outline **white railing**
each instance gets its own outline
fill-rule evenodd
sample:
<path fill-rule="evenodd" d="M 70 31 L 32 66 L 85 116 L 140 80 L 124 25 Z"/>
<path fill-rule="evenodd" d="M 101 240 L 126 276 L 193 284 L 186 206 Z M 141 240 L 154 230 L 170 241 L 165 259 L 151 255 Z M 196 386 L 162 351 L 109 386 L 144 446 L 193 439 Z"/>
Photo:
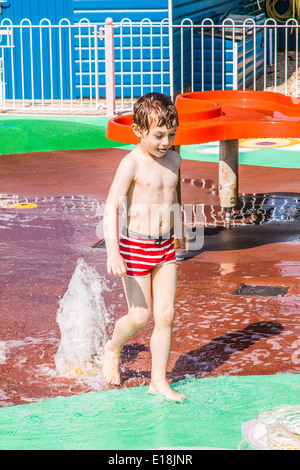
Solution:
<path fill-rule="evenodd" d="M 0 108 L 1 112 L 92 113 L 104 112 L 108 115 L 130 111 L 137 96 L 150 91 L 160 91 L 174 98 L 178 92 L 223 89 L 238 89 L 271 90 L 298 97 L 299 93 L 299 26 L 296 20 L 288 20 L 286 24 L 277 24 L 273 19 L 254 21 L 249 19 L 238 25 L 231 19 L 227 19 L 220 25 L 207 18 L 197 25 L 187 18 L 177 25 L 173 25 L 166 19 L 157 24 L 146 19 L 138 23 L 125 19 L 115 25 L 109 20 L 106 24 L 92 23 L 85 19 L 73 26 L 68 19 L 62 19 L 58 25 L 52 25 L 48 19 L 43 19 L 38 25 L 34 25 L 26 18 L 18 25 L 14 25 L 8 20 L 3 20 L 0 26 Z"/>
<path fill-rule="evenodd" d="M 159 23 L 153 23 L 149 19 L 145 19 L 138 23 L 133 22 L 128 19 L 123 19 L 115 28 L 115 52 L 116 56 L 115 61 L 116 95 L 120 98 L 117 104 L 116 110 L 122 111 L 133 107 L 134 98 L 151 91 L 156 91 L 171 95 L 171 70 L 170 63 L 171 59 L 170 42 L 170 27 L 169 20 L 166 19 Z"/>
<path fill-rule="evenodd" d="M 3 62 L 4 74 L 2 81 L 6 83 L 2 101 L 2 110 L 32 110 L 45 111 L 82 109 L 93 110 L 98 108 L 99 89 L 106 86 L 99 83 L 99 75 L 95 71 L 100 61 L 101 47 L 99 35 L 99 25 L 92 24 L 85 20 L 76 25 L 71 25 L 68 19 L 62 19 L 58 25 L 52 25 L 48 19 L 43 19 L 39 25 L 32 25 L 29 20 L 25 19 L 18 25 L 12 25 L 10 21 L 4 20 L 1 25 L 0 36 L 2 40 L 1 31 L 9 31 L 12 39 L 10 45 L 0 42 L 0 56 Z"/>
<path fill-rule="evenodd" d="M 256 23 L 250 18 L 238 26 L 230 19 L 226 19 L 221 25 L 215 24 L 209 19 L 205 19 L 201 24 L 195 25 L 188 19 L 184 19 L 180 25 L 173 25 L 174 36 L 180 37 L 180 52 L 176 50 L 177 59 L 180 63 L 180 72 L 175 79 L 175 90 L 182 92 L 188 88 L 192 91 L 198 91 L 220 89 L 237 89 L 270 90 L 298 97 L 299 93 L 299 27 L 298 22 L 292 18 L 284 24 L 276 24 L 275 20 L 268 19 L 260 23 Z"/>

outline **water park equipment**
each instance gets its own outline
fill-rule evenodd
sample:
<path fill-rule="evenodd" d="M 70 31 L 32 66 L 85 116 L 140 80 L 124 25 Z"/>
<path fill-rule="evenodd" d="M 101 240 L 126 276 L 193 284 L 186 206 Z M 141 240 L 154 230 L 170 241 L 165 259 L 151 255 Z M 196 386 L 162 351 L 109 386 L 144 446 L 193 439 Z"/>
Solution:
<path fill-rule="evenodd" d="M 219 141 L 219 194 L 220 206 L 226 210 L 226 222 L 230 223 L 231 211 L 237 205 L 238 197 L 238 175 L 239 139 L 254 138 L 261 138 L 265 139 L 285 137 L 292 138 L 300 137 L 300 99 L 273 92 L 259 91 L 241 91 L 224 90 L 218 91 L 191 92 L 178 95 L 175 103 L 179 117 L 179 124 L 174 142 L 175 146 L 205 143 Z M 108 123 L 106 135 L 109 139 L 124 143 L 137 144 L 138 140 L 131 129 L 133 115 L 124 115 L 112 118 Z"/>

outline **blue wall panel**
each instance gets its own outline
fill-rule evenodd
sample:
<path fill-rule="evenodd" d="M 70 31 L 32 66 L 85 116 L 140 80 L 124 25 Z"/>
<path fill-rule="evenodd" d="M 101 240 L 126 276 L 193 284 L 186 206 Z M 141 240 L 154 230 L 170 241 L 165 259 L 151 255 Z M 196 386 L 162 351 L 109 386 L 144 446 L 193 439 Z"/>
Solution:
<path fill-rule="evenodd" d="M 183 18 L 188 18 L 192 19 L 194 23 L 200 22 L 205 18 L 209 18 L 216 20 L 227 12 L 229 13 L 248 14 L 253 14 L 258 9 L 257 0 L 172 0 L 172 11 L 173 23 L 179 24 Z M 263 9 L 266 0 L 260 0 L 260 5 Z"/>
<path fill-rule="evenodd" d="M 25 18 L 30 20 L 32 24 L 37 25 L 42 19 L 47 18 L 53 25 L 58 24 L 62 18 L 66 18 L 74 25 L 84 18 L 94 23 L 104 23 L 107 17 L 112 17 L 115 24 L 126 18 L 135 23 L 147 18 L 154 22 L 159 22 L 168 17 L 168 0 L 151 0 L 151 2 L 141 2 L 141 0 L 9 0 L 9 8 L 3 8 L 0 20 L 9 19 L 17 26 Z M 61 98 L 61 87 L 58 79 L 60 72 L 55 62 L 52 75 L 53 83 L 53 90 L 51 86 L 48 51 L 49 47 L 48 29 L 44 29 L 43 34 L 43 64 L 40 63 L 39 30 L 33 30 L 33 39 L 36 44 L 35 51 L 35 57 L 33 65 L 34 71 L 34 91 L 31 85 L 31 70 L 27 69 L 24 81 L 25 99 L 40 98 L 50 99 L 53 95 L 55 100 Z M 72 43 L 73 47 L 72 58 L 73 81 L 72 97 L 78 97 L 80 93 L 79 85 L 84 85 L 83 96 L 89 96 L 91 84 L 95 94 L 94 84 L 89 81 L 95 79 L 90 77 L 87 62 L 89 58 L 87 49 L 82 51 L 82 71 L 85 73 L 80 81 L 79 74 L 78 38 L 75 33 L 72 29 Z M 14 35 L 15 73 L 15 81 L 16 99 L 23 98 L 22 78 L 20 64 L 21 59 L 20 42 L 20 32 L 17 28 Z M 159 82 L 159 72 L 152 74 L 147 70 L 148 59 L 143 67 L 143 83 L 153 82 Z M 68 65 L 64 65 L 63 75 L 64 83 L 64 97 L 69 99 L 71 95 Z M 7 75 L 6 98 L 12 98 L 12 78 Z M 52 47 L 53 53 L 57 58 L 59 51 L 57 41 L 53 30 L 52 39 Z M 101 96 L 105 93 L 104 82 L 104 74 L 100 72 L 99 77 Z M 29 48 L 24 47 L 23 58 L 25 63 L 30 64 Z M 128 84 L 125 95 L 130 94 L 130 74 L 125 75 L 124 83 Z M 164 62 L 163 67 L 163 78 L 168 77 L 169 62 Z M 103 62 L 103 45 L 100 40 L 99 60 Z M 7 69 L 10 70 L 10 52 L 6 51 L 6 57 Z M 41 67 L 43 70 L 44 94 L 42 97 L 41 80 Z M 133 47 L 138 47 L 138 38 L 133 38 Z M 169 83 L 166 83 L 165 93 L 170 93 Z M 140 93 L 140 89 L 134 85 L 137 97 Z M 116 29 L 116 44 L 120 30 Z M 117 96 L 120 96 L 120 87 L 117 87 Z M 128 67 L 128 63 L 124 62 L 124 68 Z M 120 66 L 116 62 L 116 72 Z M 138 80 L 138 75 L 134 75 L 134 80 Z M 68 54 L 67 46 L 63 53 Z M 120 77 L 116 76 L 117 85 Z M 92 62 L 91 67 L 93 72 L 94 63 Z M 158 64 L 154 64 L 154 72 L 156 72 L 155 68 Z M 168 70 L 164 69 L 168 63 Z M 23 37 L 27 35 L 26 30 Z M 67 45 L 67 37 L 65 41 Z"/>
<path fill-rule="evenodd" d="M 194 64 L 195 80 L 194 87 L 195 91 L 210 90 L 214 89 L 217 90 L 226 89 L 231 89 L 235 86 L 239 89 L 243 89 L 243 75 L 245 72 L 245 85 L 247 86 L 251 84 L 253 80 L 254 66 L 254 59 L 256 63 L 256 78 L 259 78 L 263 72 L 264 57 L 263 36 L 263 32 L 261 31 L 254 35 L 246 36 L 245 43 L 241 40 L 235 41 L 236 51 L 236 62 L 235 59 L 233 41 L 225 39 L 224 44 L 224 51 L 222 45 L 222 38 L 215 36 L 213 41 L 211 36 L 204 35 L 203 40 L 205 52 L 202 64 L 202 56 L 201 52 L 202 40 L 202 35 L 195 34 L 195 57 Z M 212 53 L 212 42 L 214 47 L 214 56 Z M 212 65 L 212 55 L 215 58 Z M 222 63 L 224 54 L 224 66 Z"/>
<path fill-rule="evenodd" d="M 33 24 L 37 24 L 44 18 L 48 18 L 54 24 L 59 22 L 61 18 L 67 18 L 72 19 L 73 15 L 71 2 L 68 0 L 9 0 L 6 5 L 10 5 L 7 9 L 3 3 L 2 14 L 0 15 L 0 19 L 9 18 L 14 24 L 18 24 L 25 18 L 29 19 Z"/>
<path fill-rule="evenodd" d="M 73 33 L 71 38 L 73 55 L 70 58 L 68 30 L 64 29 L 61 32 L 61 47 L 60 49 L 58 35 L 52 31 L 50 36 L 48 27 L 44 28 L 33 28 L 31 29 L 27 28 L 15 28 L 14 33 L 13 64 L 10 49 L 4 49 L 3 53 L 4 55 L 6 91 L 6 98 L 12 99 L 14 90 L 16 99 L 24 99 L 28 100 L 37 99 L 65 99 L 76 98 L 78 95 L 75 76 L 72 77 L 72 94 L 71 91 L 71 81 L 69 65 L 71 59 L 74 75 L 77 70 L 75 63 L 75 39 Z M 61 70 L 56 60 L 61 54 Z M 50 57 L 50 41 L 52 50 L 52 63 Z M 22 60 L 24 64 L 24 72 L 22 76 Z M 31 36 L 33 46 L 31 55 Z M 14 71 L 14 77 L 11 76 L 12 70 Z M 59 78 L 62 77 L 62 84 Z M 32 61 L 32 71 L 31 68 L 31 59 Z"/>
<path fill-rule="evenodd" d="M 124 18 L 128 18 L 132 21 L 140 21 L 145 18 L 149 18 L 152 21 L 160 21 L 163 19 L 168 17 L 168 0 L 153 0 L 150 2 L 142 2 L 138 0 L 72 0 L 74 12 L 74 20 L 78 21 L 82 18 L 86 18 L 91 21 L 102 22 L 108 17 L 112 17 L 115 22 L 119 22 Z"/>
<path fill-rule="evenodd" d="M 258 6 L 256 0 L 173 0 L 173 7 L 172 11 L 173 19 L 173 24 L 180 25 L 183 19 L 188 18 L 192 20 L 194 25 L 199 25 L 204 19 L 209 18 L 213 20 L 215 24 L 226 14 L 240 14 L 255 15 L 258 11 Z M 173 43 L 174 73 L 173 80 L 175 93 L 180 90 L 181 86 L 181 49 L 180 51 L 181 32 L 179 28 L 174 28 Z M 183 68 L 185 73 L 183 87 L 188 86 L 191 82 L 190 63 L 191 65 L 191 33 L 187 28 L 184 33 Z M 197 36 L 194 45 L 195 49 L 202 47 L 197 44 Z M 265 0 L 260 0 L 260 5 L 263 9 Z M 188 25 L 187 21 L 183 24 Z"/>
<path fill-rule="evenodd" d="M 72 0 L 75 23 L 85 18 L 92 22 L 98 22 L 103 23 L 107 17 L 112 17 L 115 24 L 126 18 L 133 22 L 139 22 L 146 18 L 154 22 L 159 22 L 168 17 L 168 0 L 151 0 L 151 2 L 143 2 L 139 0 Z M 129 49 L 130 41 L 129 37 L 124 36 L 122 42 L 124 50 L 122 54 L 123 60 L 122 69 L 125 74 L 123 78 L 123 90 L 121 90 L 120 73 L 121 66 L 120 61 L 120 38 L 119 40 L 120 29 L 116 29 L 115 34 L 116 82 L 116 96 L 130 96 L 132 91 L 135 96 L 139 96 L 142 92 L 140 84 L 142 74 L 143 92 L 150 91 L 150 84 L 156 85 L 160 84 L 161 76 L 160 71 L 155 70 L 159 63 L 159 56 L 157 62 L 153 62 L 153 68 L 151 73 L 150 66 L 150 49 L 147 43 L 147 32 L 143 40 L 143 66 L 141 67 L 138 56 L 141 50 L 140 45 L 139 30 L 133 30 L 132 50 Z M 164 62 L 163 79 L 167 82 L 164 88 L 165 93 L 170 94 L 169 79 L 169 62 L 166 72 Z M 130 28 L 125 25 L 121 33 L 126 34 L 130 34 Z M 154 48 L 152 52 L 154 59 L 157 52 Z M 131 80 L 131 72 L 134 73 Z"/>
<path fill-rule="evenodd" d="M 63 18 L 68 18 L 72 23 L 80 21 L 82 18 L 86 18 L 93 22 L 104 22 L 108 16 L 112 17 L 114 21 L 120 21 L 124 18 L 129 18 L 133 21 L 139 21 L 145 18 L 149 18 L 153 21 L 160 21 L 168 16 L 168 0 L 153 0 L 149 3 L 144 3 L 139 0 L 10 0 L 7 3 L 8 8 L 5 8 L 6 4 L 4 2 L 0 19 L 9 18 L 14 24 L 19 24 L 22 19 L 27 18 L 34 24 L 38 24 L 43 18 L 48 18 L 52 24 L 58 23 Z"/>
<path fill-rule="evenodd" d="M 173 17 L 173 22 L 177 24 L 184 18 L 189 17 L 195 22 L 201 21 L 204 17 L 215 19 L 227 12 L 246 13 L 250 14 L 257 9 L 257 0 L 173 0 L 170 3 L 172 12 L 168 12 L 169 0 L 151 0 L 151 2 L 141 2 L 141 0 L 10 0 L 3 4 L 3 8 L 0 19 L 9 18 L 15 23 L 19 23 L 24 18 L 29 18 L 32 23 L 38 23 L 43 18 L 49 18 L 52 23 L 58 22 L 62 18 L 67 18 L 71 21 L 78 21 L 83 18 L 87 18 L 93 21 L 104 21 L 107 16 L 112 16 L 115 21 L 119 21 L 125 17 L 129 18 L 133 21 L 138 21 L 146 17 L 154 21 L 169 17 Z M 260 4 L 263 8 L 265 2 L 264 0 L 260 0 Z M 4 7 L 9 4 L 9 8 Z"/>
<path fill-rule="evenodd" d="M 0 20 L 9 19 L 17 26 L 24 18 L 28 18 L 33 24 L 38 24 L 44 18 L 49 19 L 52 24 L 58 24 L 62 18 L 68 18 L 71 24 L 76 23 L 85 18 L 92 22 L 104 23 L 106 17 L 112 17 L 115 23 L 127 18 L 134 22 L 147 18 L 154 22 L 159 22 L 167 17 L 175 24 L 180 24 L 183 18 L 190 18 L 195 24 L 199 23 L 205 18 L 211 18 L 215 21 L 227 12 L 234 13 L 251 14 L 257 7 L 257 0 L 151 0 L 151 2 L 143 2 L 139 0 L 8 0 L 9 8 L 3 8 Z M 173 80 L 175 92 L 180 89 L 180 31 L 175 29 L 173 42 L 174 66 L 174 75 Z M 74 47 L 72 55 L 73 71 L 73 97 L 78 96 L 78 48 L 78 39 L 72 32 L 72 43 Z M 166 83 L 165 93 L 170 90 L 168 81 L 169 61 L 164 48 L 163 78 Z M 56 67 L 53 71 L 54 89 L 54 98 L 60 98 L 61 92 L 57 78 L 59 71 Z M 184 58 L 187 70 L 191 55 L 190 42 L 186 41 L 184 47 Z M 151 74 L 148 70 L 148 63 L 146 58 L 141 72 L 145 83 L 151 80 Z M 65 68 L 65 86 L 64 97 L 69 97 L 71 93 L 67 68 Z M 26 96 L 31 99 L 30 76 L 31 71 L 27 71 L 28 75 L 25 79 Z M 50 45 L 45 37 L 43 56 L 44 55 L 45 68 L 47 68 L 47 51 Z M 15 53 L 20 55 L 20 39 L 16 30 L 15 39 Z M 41 93 L 40 86 L 40 78 L 36 78 L 35 83 L 35 97 Z M 39 77 L 41 65 L 38 58 L 34 65 L 34 71 Z M 138 38 L 133 38 L 133 45 L 137 54 Z M 90 93 L 87 74 L 84 78 L 87 92 Z M 58 46 L 54 39 L 53 49 L 56 55 L 58 54 Z M 28 50 L 24 54 L 24 62 L 29 63 Z M 16 74 L 16 82 L 20 82 L 20 70 Z M 152 79 L 154 83 L 158 80 L 158 75 L 153 74 Z M 99 49 L 99 59 L 102 60 L 103 50 Z M 99 74 L 99 80 L 103 85 L 103 74 Z M 138 97 L 140 92 L 138 86 L 134 86 Z M 120 95 L 120 88 L 117 82 L 117 94 Z M 49 90 L 44 98 L 50 98 Z M 120 30 L 116 29 L 116 42 L 118 34 Z M 264 0 L 260 0 L 260 4 L 264 6 Z M 7 88 L 9 98 L 10 83 Z M 124 67 L 128 67 L 128 63 L 124 63 Z M 148 52 L 146 48 L 144 58 Z M 119 53 L 116 49 L 116 58 Z M 63 39 L 67 43 L 67 37 Z M 49 80 L 45 74 L 45 80 Z M 86 62 L 83 67 L 87 67 Z M 120 67 L 119 62 L 116 67 Z M 34 34 L 38 34 L 37 30 Z"/>
<path fill-rule="evenodd" d="M 205 18 L 210 18 L 215 19 L 223 15 L 227 11 L 234 13 L 238 13 L 241 7 L 241 3 L 245 3 L 246 0 L 241 2 L 240 0 L 173 0 L 173 23 L 179 24 L 183 18 L 188 18 L 192 19 L 194 23 L 200 22 Z"/>

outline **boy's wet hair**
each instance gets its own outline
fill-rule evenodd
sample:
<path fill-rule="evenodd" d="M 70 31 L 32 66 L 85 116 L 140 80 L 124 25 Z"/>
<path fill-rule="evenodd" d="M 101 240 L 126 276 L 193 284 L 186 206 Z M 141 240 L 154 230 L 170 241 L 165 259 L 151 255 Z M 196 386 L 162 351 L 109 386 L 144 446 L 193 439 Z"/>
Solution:
<path fill-rule="evenodd" d="M 175 105 L 169 97 L 161 93 L 153 92 L 144 95 L 139 98 L 134 105 L 133 121 L 140 129 L 149 131 L 152 124 L 154 124 L 160 127 L 165 125 L 168 129 L 174 126 L 178 126 L 179 123 L 177 111 Z"/>

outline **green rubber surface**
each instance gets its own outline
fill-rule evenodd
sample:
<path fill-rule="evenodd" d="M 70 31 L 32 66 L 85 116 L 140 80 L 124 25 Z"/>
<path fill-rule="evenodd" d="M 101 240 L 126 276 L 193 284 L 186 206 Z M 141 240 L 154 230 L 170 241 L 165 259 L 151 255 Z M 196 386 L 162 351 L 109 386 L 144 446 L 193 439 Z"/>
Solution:
<path fill-rule="evenodd" d="M 257 418 L 260 411 L 284 404 L 299 404 L 300 376 L 296 374 L 279 374 L 267 376 L 222 376 L 199 379 L 191 378 L 171 385 L 175 390 L 185 395 L 188 399 L 181 404 L 168 401 L 159 396 L 147 394 L 147 387 L 124 388 L 98 392 L 92 392 L 76 396 L 48 399 L 41 402 L 4 408 L 0 409 L 0 449 L 13 450 L 91 450 L 98 449 L 135 450 L 186 447 L 197 448 L 202 447 L 236 449 L 242 440 L 241 426 L 244 422 Z"/>
<path fill-rule="evenodd" d="M 284 147 L 282 148 L 274 148 L 270 149 L 266 148 L 246 151 L 244 149 L 239 151 L 239 164 L 258 166 L 282 168 L 300 169 L 300 152 L 291 150 L 293 147 Z M 208 152 L 206 154 L 205 149 L 211 149 L 213 145 L 198 144 L 200 145 L 182 146 L 180 149 L 180 153 L 182 158 L 199 161 L 219 163 L 219 155 L 216 147 L 216 151 L 212 154 Z M 200 149 L 202 153 L 198 153 Z"/>
<path fill-rule="evenodd" d="M 118 148 L 131 150 L 135 146 L 112 141 L 105 137 L 107 123 L 110 118 L 102 117 L 88 117 L 76 116 L 58 117 L 49 116 L 41 118 L 40 116 L 17 117 L 8 115 L 0 118 L 0 155 L 35 152 L 82 149 L 113 148 Z M 239 164 L 284 168 L 300 168 L 300 162 L 299 151 L 293 151 L 292 147 L 287 147 L 270 149 L 264 148 L 253 151 L 240 150 L 239 159 Z M 217 163 L 219 159 L 216 143 L 181 146 L 180 153 L 184 159 Z M 210 149 L 215 146 L 215 151 L 212 155 Z"/>
<path fill-rule="evenodd" d="M 111 141 L 105 137 L 107 122 L 108 118 L 68 118 L 62 119 L 38 118 L 40 119 L 32 118 L 20 119 L 15 117 L 13 119 L 3 118 L 0 119 L 0 154 L 4 155 L 11 154 L 63 150 L 86 149 L 107 148 L 105 147 L 118 148 L 126 148 L 126 144 Z"/>

